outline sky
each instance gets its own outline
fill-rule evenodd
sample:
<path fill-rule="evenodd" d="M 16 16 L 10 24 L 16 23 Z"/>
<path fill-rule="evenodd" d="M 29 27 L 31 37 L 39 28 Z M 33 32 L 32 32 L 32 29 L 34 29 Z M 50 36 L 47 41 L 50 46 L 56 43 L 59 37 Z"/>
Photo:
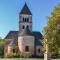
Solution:
<path fill-rule="evenodd" d="M 60 3 L 60 0 L 0 0 L 0 37 L 4 38 L 8 33 L 10 31 L 15 31 L 19 30 L 19 13 L 23 7 L 25 3 L 27 4 L 29 8 L 32 13 L 32 19 L 33 25 L 32 23 L 33 27 L 32 30 L 34 31 L 38 31 L 42 33 L 43 35 L 43 30 L 44 28 L 47 24 L 47 16 L 51 16 L 50 15 L 54 7 L 57 6 L 58 3 Z"/>

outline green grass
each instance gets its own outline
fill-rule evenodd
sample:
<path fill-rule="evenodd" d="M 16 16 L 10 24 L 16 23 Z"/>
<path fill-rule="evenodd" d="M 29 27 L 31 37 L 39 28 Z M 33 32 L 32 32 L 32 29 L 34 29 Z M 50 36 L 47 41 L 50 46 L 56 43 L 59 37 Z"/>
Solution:
<path fill-rule="evenodd" d="M 4 59 L 0 59 L 1 60 L 43 60 L 45 59 L 35 58 L 2 58 Z M 60 60 L 60 59 L 50 59 L 53 60 Z"/>
<path fill-rule="evenodd" d="M 42 59 L 38 58 L 40 59 L 34 58 L 2 58 L 4 59 L 0 59 L 1 60 L 44 60 Z"/>

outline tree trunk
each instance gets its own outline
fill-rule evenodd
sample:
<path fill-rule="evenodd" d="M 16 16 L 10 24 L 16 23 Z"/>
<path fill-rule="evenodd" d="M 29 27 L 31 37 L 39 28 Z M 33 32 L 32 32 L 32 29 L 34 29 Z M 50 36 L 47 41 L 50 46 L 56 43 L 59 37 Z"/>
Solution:
<path fill-rule="evenodd" d="M 44 60 L 51 60 L 51 53 L 50 53 L 48 48 L 48 44 L 46 44 L 46 51 L 44 53 Z"/>

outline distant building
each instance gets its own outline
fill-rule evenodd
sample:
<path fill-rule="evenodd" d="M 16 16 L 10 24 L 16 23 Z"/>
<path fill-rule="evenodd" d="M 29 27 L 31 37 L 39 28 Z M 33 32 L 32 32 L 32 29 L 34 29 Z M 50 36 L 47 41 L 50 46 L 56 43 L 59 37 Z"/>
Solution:
<path fill-rule="evenodd" d="M 14 53 L 15 52 L 23 56 L 42 56 L 43 55 L 42 48 L 43 44 L 42 46 L 42 41 L 43 37 L 41 33 L 40 32 L 36 32 L 32 31 L 32 14 L 29 9 L 26 3 L 23 8 L 19 14 L 19 31 L 10 31 L 5 38 L 4 52 L 4 56 L 7 57 L 7 55 L 9 55 L 12 51 Z"/>

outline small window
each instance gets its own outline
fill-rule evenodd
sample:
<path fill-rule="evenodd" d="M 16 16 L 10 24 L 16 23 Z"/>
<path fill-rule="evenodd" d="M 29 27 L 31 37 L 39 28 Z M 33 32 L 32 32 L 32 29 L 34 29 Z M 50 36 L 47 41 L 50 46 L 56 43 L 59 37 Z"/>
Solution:
<path fill-rule="evenodd" d="M 29 26 L 27 25 L 28 30 L 29 28 Z"/>
<path fill-rule="evenodd" d="M 39 54 L 40 53 L 40 49 L 38 49 Z"/>
<path fill-rule="evenodd" d="M 27 18 L 27 22 L 29 22 L 29 18 Z"/>
<path fill-rule="evenodd" d="M 29 46 L 26 46 L 25 49 L 26 52 L 30 51 L 29 50 Z"/>
<path fill-rule="evenodd" d="M 23 21 L 24 23 L 24 19 L 23 17 Z"/>
<path fill-rule="evenodd" d="M 13 49 L 13 53 L 15 53 L 15 49 Z"/>
<path fill-rule="evenodd" d="M 22 28 L 23 29 L 26 27 L 23 25 Z"/>
<path fill-rule="evenodd" d="M 23 22 L 29 22 L 29 18 L 23 18 Z"/>
<path fill-rule="evenodd" d="M 25 17 L 25 21 L 26 23 L 26 19 Z"/>

